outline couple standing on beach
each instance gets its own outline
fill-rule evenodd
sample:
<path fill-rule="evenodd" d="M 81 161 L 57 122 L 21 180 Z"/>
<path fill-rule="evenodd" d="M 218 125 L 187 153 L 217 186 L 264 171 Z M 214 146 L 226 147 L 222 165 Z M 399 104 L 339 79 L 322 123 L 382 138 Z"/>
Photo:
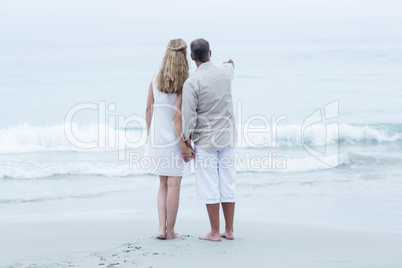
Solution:
<path fill-rule="evenodd" d="M 152 158 L 152 173 L 159 175 L 160 185 L 157 200 L 159 223 L 158 239 L 173 239 L 181 237 L 174 230 L 179 204 L 181 178 L 189 172 L 189 161 L 194 160 L 197 195 L 200 202 L 206 204 L 211 226 L 211 231 L 199 239 L 214 241 L 220 241 L 222 237 L 233 240 L 233 224 L 235 205 L 235 170 L 234 163 L 235 123 L 231 90 L 231 82 L 234 77 L 234 64 L 232 60 L 226 61 L 221 64 L 215 64 L 210 61 L 211 53 L 208 41 L 201 39 L 197 39 L 190 43 L 191 59 L 195 61 L 197 69 L 189 78 L 189 67 L 187 59 L 187 44 L 181 39 L 175 39 L 168 43 L 160 70 L 155 73 L 150 84 L 147 101 L 146 117 L 148 138 L 146 146 L 146 156 Z M 221 203 L 225 220 L 225 232 L 220 233 L 219 222 L 219 213 Z M 194 150 L 191 145 L 191 139 L 194 143 Z"/>

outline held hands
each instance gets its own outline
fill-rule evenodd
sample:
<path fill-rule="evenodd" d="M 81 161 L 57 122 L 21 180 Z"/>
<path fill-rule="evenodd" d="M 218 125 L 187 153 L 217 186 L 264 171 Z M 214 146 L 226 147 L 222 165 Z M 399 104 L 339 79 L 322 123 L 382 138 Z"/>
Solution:
<path fill-rule="evenodd" d="M 188 139 L 186 142 L 182 142 L 180 145 L 181 149 L 181 156 L 185 162 L 188 162 L 195 158 L 196 154 L 192 147 Z"/>

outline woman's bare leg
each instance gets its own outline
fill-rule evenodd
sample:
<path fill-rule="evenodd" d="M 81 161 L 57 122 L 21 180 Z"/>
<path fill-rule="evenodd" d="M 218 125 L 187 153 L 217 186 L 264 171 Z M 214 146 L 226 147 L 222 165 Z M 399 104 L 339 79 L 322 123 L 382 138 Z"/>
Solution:
<path fill-rule="evenodd" d="M 166 205 L 167 213 L 167 234 L 166 238 L 169 239 L 180 238 L 180 236 L 174 232 L 174 228 L 176 220 L 179 205 L 180 191 L 180 186 L 182 177 L 175 177 L 169 176 L 167 182 L 167 188 L 168 186 L 167 195 Z"/>
<path fill-rule="evenodd" d="M 166 231 L 167 211 L 166 207 L 167 193 L 168 187 L 167 183 L 168 181 L 168 177 L 166 176 L 159 176 L 160 178 L 160 185 L 157 199 L 157 203 L 159 220 L 159 227 L 158 238 L 162 238 L 162 239 L 166 238 Z"/>

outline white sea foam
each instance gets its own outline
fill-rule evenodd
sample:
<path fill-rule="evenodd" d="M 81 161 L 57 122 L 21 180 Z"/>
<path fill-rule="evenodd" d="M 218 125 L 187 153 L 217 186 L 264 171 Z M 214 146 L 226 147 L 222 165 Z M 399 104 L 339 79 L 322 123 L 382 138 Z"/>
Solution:
<path fill-rule="evenodd" d="M 114 163 L 96 162 L 54 162 L 50 160 L 49 162 L 26 161 L 18 162 L 4 162 L 0 163 L 1 168 L 0 171 L 0 177 L 19 178 L 23 179 L 28 178 L 43 178 L 55 176 L 84 175 L 94 175 L 112 177 L 139 176 L 138 175 L 146 174 L 146 172 L 135 169 L 130 169 L 128 163 L 120 163 L 116 160 Z"/>

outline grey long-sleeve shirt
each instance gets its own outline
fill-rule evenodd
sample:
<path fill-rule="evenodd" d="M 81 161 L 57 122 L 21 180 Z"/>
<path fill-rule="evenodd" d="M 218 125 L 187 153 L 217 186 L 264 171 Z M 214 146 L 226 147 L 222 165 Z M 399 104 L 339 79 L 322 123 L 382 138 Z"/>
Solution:
<path fill-rule="evenodd" d="M 230 63 L 217 65 L 209 61 L 199 66 L 195 72 L 185 82 L 183 86 L 182 112 L 183 122 L 183 139 L 187 140 L 190 136 L 196 146 L 208 151 L 217 151 L 235 146 L 236 132 L 235 120 L 233 112 L 233 104 L 231 90 L 231 82 L 234 77 L 234 64 Z"/>

